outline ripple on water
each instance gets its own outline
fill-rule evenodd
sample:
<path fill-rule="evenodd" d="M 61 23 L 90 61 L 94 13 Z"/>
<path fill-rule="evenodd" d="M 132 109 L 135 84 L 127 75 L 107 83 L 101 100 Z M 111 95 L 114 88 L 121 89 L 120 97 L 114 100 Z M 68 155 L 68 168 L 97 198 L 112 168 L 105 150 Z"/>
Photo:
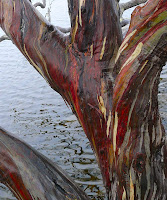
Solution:
<path fill-rule="evenodd" d="M 43 154 L 47 156 L 70 174 L 86 192 L 95 199 L 104 199 L 105 190 L 103 186 L 99 168 L 98 168 L 95 157 L 92 151 L 88 141 L 84 133 L 75 116 L 71 112 L 71 111 L 65 104 L 60 95 L 59 95 L 49 87 L 39 74 L 35 71 L 16 48 L 12 45 L 10 41 L 5 41 L 4 43 L 0 43 L 0 49 L 2 60 L 0 67 L 0 90 L 1 94 L 0 99 L 0 125 L 7 130 L 15 134 L 27 142 Z M 6 199 L 11 200 L 15 199 L 12 195 L 6 188 L 4 185 L 0 185 L 0 195 L 1 199 Z"/>
<path fill-rule="evenodd" d="M 21 54 L 10 41 L 5 41 L 0 43 L 0 78 L 0 126 L 15 134 L 27 142 L 39 151 L 48 157 L 54 162 L 66 170 L 68 174 L 72 176 L 93 199 L 104 199 L 105 190 L 102 183 L 102 179 L 93 153 L 87 139 L 75 117 L 66 106 L 60 95 L 53 91 L 40 76 L 29 64 Z M 165 129 L 167 129 L 167 83 L 167 67 L 164 68 L 161 74 L 161 80 L 159 90 L 159 101 L 160 109 Z M 15 199 L 8 189 L 4 185 L 0 184 L 0 194 L 1 200 L 13 200 Z M 56 24 L 61 25 L 68 26 L 69 22 L 66 22 L 60 19 Z M 61 10 L 58 4 L 59 11 L 67 13 L 63 6 Z M 62 13 L 59 13 L 55 19 L 59 17 Z M 59 12 L 58 9 L 54 14 Z M 63 1 L 58 1 L 59 3 Z"/>

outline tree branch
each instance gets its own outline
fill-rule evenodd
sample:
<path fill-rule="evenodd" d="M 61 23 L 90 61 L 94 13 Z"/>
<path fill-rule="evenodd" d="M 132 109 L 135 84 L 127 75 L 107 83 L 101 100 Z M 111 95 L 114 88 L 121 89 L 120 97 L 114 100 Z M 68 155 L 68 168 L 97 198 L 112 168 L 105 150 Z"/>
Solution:
<path fill-rule="evenodd" d="M 0 42 L 4 41 L 5 40 L 10 40 L 10 38 L 6 35 L 4 35 L 0 37 Z"/>
<path fill-rule="evenodd" d="M 119 10 L 121 22 L 123 20 L 122 17 L 124 11 L 130 8 L 134 7 L 143 3 L 147 2 L 147 0 L 131 0 L 128 2 L 119 4 L 119 6 L 120 10 Z"/>
<path fill-rule="evenodd" d="M 0 126 L 0 181 L 7 186 L 13 191 L 15 196 L 19 199 L 27 199 L 31 200 L 36 199 L 52 199 L 57 200 L 64 199 L 89 200 L 89 198 L 75 183 L 67 174 L 54 163 L 27 144 L 4 130 Z"/>
<path fill-rule="evenodd" d="M 48 61 L 50 62 L 49 69 L 46 66 L 46 64 L 51 55 L 50 49 L 54 49 L 55 55 L 54 53 L 54 58 L 57 59 L 57 66 L 66 66 L 66 48 L 65 50 L 67 38 L 65 38 L 58 29 L 50 24 L 32 5 L 28 0 L 19 1 L 17 0 L 14 1 L 8 0 L 8 4 L 6 4 L 6 0 L 1 0 L 1 14 L 0 21 L 2 29 L 8 34 L 10 38 L 25 56 L 29 61 L 36 69 L 46 80 L 53 88 L 57 90 L 54 86 L 54 84 L 50 74 L 51 67 L 53 66 L 53 62 L 51 65 L 51 59 Z M 5 13 L 7 9 L 10 14 L 11 18 Z M 53 43 L 56 45 L 53 47 Z M 60 59 L 60 55 L 63 57 Z M 63 62 L 59 65 L 60 62 Z"/>
<path fill-rule="evenodd" d="M 34 7 L 38 7 L 45 8 L 46 6 L 46 0 L 43 0 L 43 3 L 39 2 L 36 3 L 35 2 Z"/>
<path fill-rule="evenodd" d="M 79 51 L 84 52 L 93 44 L 94 51 L 100 59 L 101 50 L 105 41 L 106 44 L 105 47 L 104 58 L 107 57 L 107 53 L 111 55 L 112 50 L 121 44 L 122 40 L 122 35 L 120 23 L 115 1 L 111 0 L 103 1 L 100 4 L 97 0 L 93 3 L 89 1 L 68 0 L 69 6 L 69 12 L 71 20 L 72 27 L 71 34 L 71 43 L 74 44 Z M 113 39 L 114 35 L 117 35 L 116 40 Z M 75 6 L 70 5 L 76 5 Z M 110 59 L 111 58 L 105 58 Z"/>
<path fill-rule="evenodd" d="M 125 11 L 126 10 L 128 9 L 136 6 L 146 2 L 148 0 L 131 0 L 125 3 L 121 3 L 120 6 L 121 10 Z"/>
<path fill-rule="evenodd" d="M 144 184 L 141 180 L 135 185 L 136 181 L 145 179 L 147 180 L 146 189 L 140 191 L 146 199 L 154 198 L 152 193 L 145 192 L 146 190 L 155 191 L 155 195 L 156 199 L 166 199 L 167 195 L 165 191 L 167 190 L 167 161 L 167 143 L 165 131 L 163 127 L 158 108 L 158 87 L 161 71 L 167 60 L 167 5 L 165 0 L 149 0 L 145 6 L 136 8 L 133 13 L 129 30 L 119 50 L 114 71 L 115 82 L 115 86 L 113 90 L 113 98 L 112 117 L 114 126 L 112 128 L 111 139 L 113 142 L 113 149 L 117 165 L 113 164 L 113 173 L 116 171 L 117 176 L 113 178 L 123 180 L 126 173 L 126 180 L 121 187 L 117 184 L 118 192 L 122 190 L 122 194 L 118 195 L 118 199 L 122 199 L 123 194 L 128 199 L 138 199 L 138 193 L 133 192 L 138 190 Z M 127 182 L 134 186 L 133 191 L 130 191 L 126 184 Z M 137 167 L 138 160 L 143 162 L 140 168 Z M 135 174 L 131 180 L 131 173 Z M 155 190 L 160 187 L 160 191 Z M 123 188 L 126 188 L 124 192 L 123 193 Z M 157 158 L 161 156 L 161 160 Z M 115 131 L 115 125 L 117 128 Z M 158 154 L 155 152 L 161 152 Z"/>
<path fill-rule="evenodd" d="M 43 0 L 43 3 L 37 2 L 38 3 L 34 4 L 34 7 L 38 7 L 38 6 L 42 8 L 45 8 L 46 6 L 46 0 Z M 4 41 L 5 40 L 10 40 L 10 38 L 6 35 L 4 35 L 0 37 L 0 42 Z M 68 28 L 66 31 L 65 29 L 61 29 L 65 31 L 64 32 L 65 34 L 67 30 L 68 31 Z M 50 11 L 49 13 L 49 19 L 50 17 Z M 30 1 L 31 3 L 31 0 Z M 59 28 L 60 28 L 60 27 L 59 26 Z M 61 31 L 61 30 L 60 29 L 60 31 Z M 62 30 L 62 32 L 63 32 L 63 31 Z"/>

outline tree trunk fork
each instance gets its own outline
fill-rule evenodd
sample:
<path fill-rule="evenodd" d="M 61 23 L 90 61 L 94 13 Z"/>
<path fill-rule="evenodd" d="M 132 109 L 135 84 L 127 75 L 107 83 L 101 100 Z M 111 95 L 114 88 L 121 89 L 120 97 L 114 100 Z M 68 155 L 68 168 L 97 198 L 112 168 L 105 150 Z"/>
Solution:
<path fill-rule="evenodd" d="M 167 183 L 167 150 L 165 133 L 159 113 L 158 104 L 158 86 L 160 73 L 167 59 L 167 0 L 150 0 L 142 7 L 137 7 L 133 12 L 129 30 L 122 42 L 122 36 L 118 10 L 115 0 L 107 0 L 103 1 L 93 0 L 89 1 L 85 0 L 68 0 L 70 18 L 71 20 L 71 30 L 69 35 L 65 35 L 57 28 L 52 25 L 44 19 L 28 0 L 0 0 L 0 22 L 1 26 L 6 33 L 23 54 L 35 68 L 45 79 L 54 90 L 61 94 L 64 99 L 69 105 L 81 124 L 87 136 L 96 155 L 102 173 L 104 184 L 107 190 L 108 199 L 126 200 L 149 199 L 166 199 Z"/>

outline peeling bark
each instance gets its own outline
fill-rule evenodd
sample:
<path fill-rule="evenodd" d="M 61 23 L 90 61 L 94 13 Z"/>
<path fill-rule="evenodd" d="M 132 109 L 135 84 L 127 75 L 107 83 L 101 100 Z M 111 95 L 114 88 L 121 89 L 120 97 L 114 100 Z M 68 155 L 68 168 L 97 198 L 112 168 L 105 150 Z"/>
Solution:
<path fill-rule="evenodd" d="M 116 164 L 113 164 L 113 176 L 117 170 L 116 176 L 118 191 L 122 191 L 123 194 L 119 193 L 118 199 L 122 199 L 122 195 L 126 195 L 126 199 L 167 199 L 167 161 L 167 148 L 165 132 L 161 120 L 158 107 L 158 87 L 160 75 L 162 68 L 165 64 L 167 59 L 167 2 L 162 0 L 163 1 L 154 1 L 154 6 L 152 1 L 149 1 L 143 8 L 139 7 L 133 12 L 129 30 L 118 52 L 118 58 L 114 69 L 115 85 L 113 92 L 113 109 L 112 111 L 113 129 L 111 133 L 111 140 L 113 141 Z M 119 180 L 122 180 L 121 185 Z"/>
<path fill-rule="evenodd" d="M 68 0 L 71 23 L 71 29 L 70 34 L 66 36 L 58 29 L 45 20 L 31 4 L 28 0 L 0 0 L 0 23 L 2 28 L 29 61 L 44 78 L 54 90 L 60 93 L 63 98 L 70 106 L 72 110 L 77 117 L 85 132 L 97 157 L 109 199 L 116 199 L 120 200 L 133 199 L 156 199 L 160 200 L 166 198 L 167 152 L 165 133 L 159 114 L 157 97 L 160 72 L 167 59 L 167 0 L 149 0 L 147 4 L 143 7 L 137 7 L 133 13 L 129 30 L 123 42 L 118 12 L 115 0 L 98 1 L 96 0 L 89 1 L 83 0 Z"/>
<path fill-rule="evenodd" d="M 85 11 L 82 13 L 78 4 L 72 12 L 72 28 L 70 36 L 65 37 L 57 28 L 49 24 L 32 6 L 27 0 L 21 2 L 16 0 L 14 1 L 8 1 L 8 13 L 12 12 L 6 16 L 6 8 L 1 14 L 5 20 L 0 19 L 2 27 L 23 54 L 45 79 L 53 89 L 60 93 L 65 100 L 71 106 L 72 110 L 76 115 L 84 129 L 85 132 L 91 143 L 91 144 L 99 158 L 99 164 L 100 164 L 106 187 L 110 188 L 109 171 L 109 159 L 107 152 L 110 147 L 110 140 L 106 136 L 106 131 L 108 131 L 106 120 L 110 119 L 111 115 L 111 108 L 106 110 L 106 107 L 111 107 L 111 101 L 112 95 L 106 96 L 108 87 L 111 85 L 111 81 L 106 83 L 105 82 L 106 77 L 102 70 L 106 70 L 106 65 L 107 67 L 115 56 L 116 56 L 115 51 L 119 46 L 121 42 L 121 30 L 118 29 L 112 21 L 114 19 L 111 10 L 114 9 L 112 4 L 108 1 L 103 2 L 104 5 L 98 5 L 97 3 L 92 6 L 88 5 L 91 3 L 85 3 L 83 10 Z M 103 9 L 105 9 L 106 14 L 102 16 L 99 22 L 95 22 L 99 15 L 104 14 Z M 5 4 L 6 0 L 1 2 L 2 8 Z M 119 21 L 118 17 L 115 13 L 115 21 Z M 112 31 L 109 27 L 112 22 Z M 104 23 L 101 27 L 101 19 Z M 13 16 L 9 20 L 8 16 Z M 89 17 L 86 13 L 90 13 Z M 93 73 L 93 79 L 91 77 Z"/>

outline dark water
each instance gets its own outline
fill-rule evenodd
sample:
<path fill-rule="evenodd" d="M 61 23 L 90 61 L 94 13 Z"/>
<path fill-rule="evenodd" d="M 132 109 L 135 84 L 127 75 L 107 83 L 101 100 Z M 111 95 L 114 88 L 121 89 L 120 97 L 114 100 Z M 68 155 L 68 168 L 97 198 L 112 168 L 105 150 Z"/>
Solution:
<path fill-rule="evenodd" d="M 81 186 L 85 191 L 89 195 L 94 199 L 104 199 L 105 190 L 103 186 L 101 175 L 93 153 L 91 149 L 88 141 L 81 127 L 69 108 L 65 104 L 60 95 L 53 91 L 42 78 L 25 59 L 10 41 L 5 41 L 0 44 L 0 126 L 20 137 L 32 146 L 55 162 L 72 176 Z M 161 75 L 160 91 L 159 96 L 161 113 L 165 127 L 167 129 L 167 111 L 166 107 L 167 103 L 167 67 L 165 67 Z M 11 200 L 15 199 L 7 188 L 0 184 L 0 200 Z M 66 27 L 69 22 L 66 20 L 59 19 L 57 26 L 63 23 Z M 63 4 L 58 7 L 64 6 Z"/>

